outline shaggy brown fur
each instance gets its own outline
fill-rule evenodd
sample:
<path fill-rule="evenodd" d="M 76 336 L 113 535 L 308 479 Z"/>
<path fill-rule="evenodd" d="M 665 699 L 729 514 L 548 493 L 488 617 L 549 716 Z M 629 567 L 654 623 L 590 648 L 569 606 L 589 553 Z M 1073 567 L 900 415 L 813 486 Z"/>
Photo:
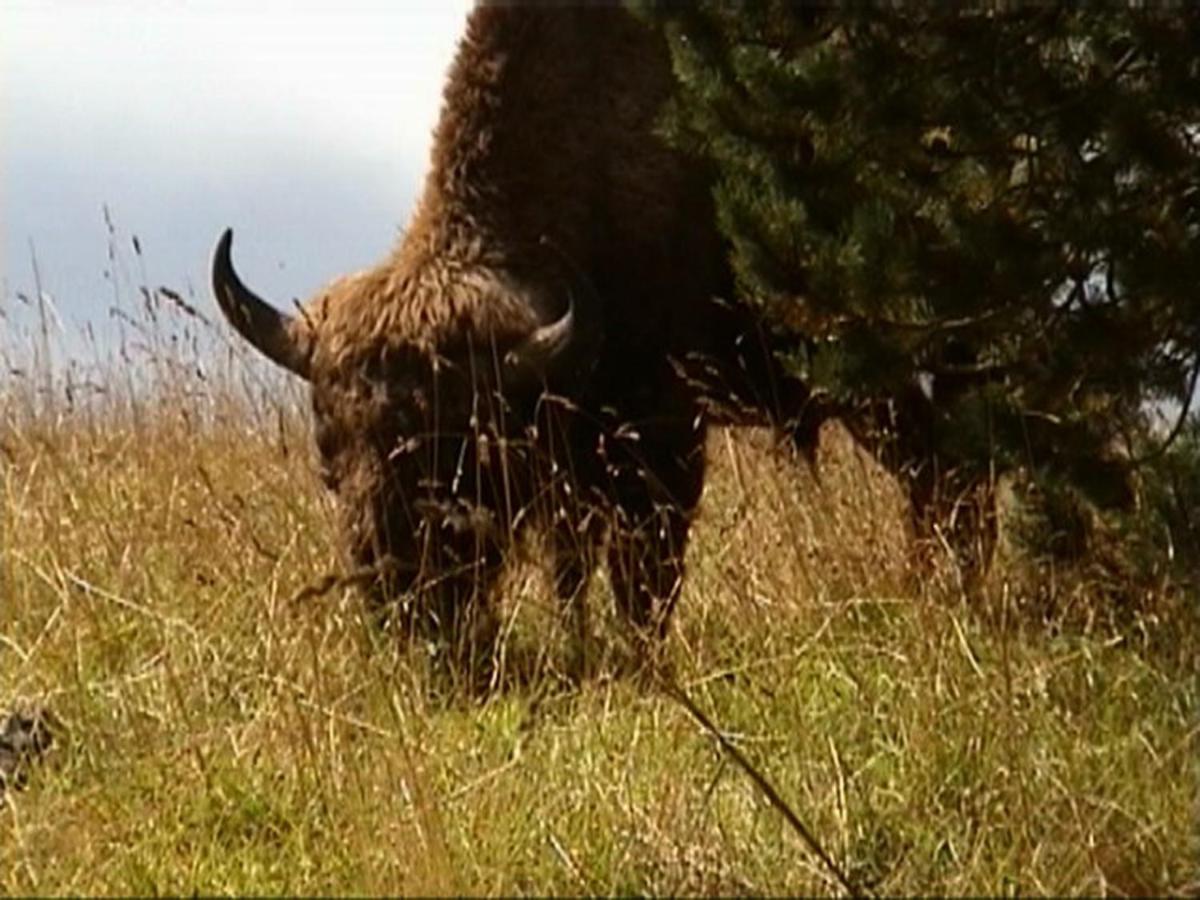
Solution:
<path fill-rule="evenodd" d="M 324 300 L 320 366 L 338 365 L 382 344 L 441 346 L 472 333 L 513 339 L 559 308 L 562 299 L 539 294 L 536 282 L 514 291 L 513 272 L 527 266 L 543 238 L 550 238 L 560 254 L 597 279 L 605 304 L 605 319 L 624 324 L 620 334 L 639 346 L 678 332 L 677 314 L 690 311 L 678 297 L 706 296 L 725 286 L 723 252 L 711 222 L 708 181 L 651 136 L 671 76 L 660 40 L 620 8 L 535 8 L 505 4 L 479 7 L 471 16 L 448 81 L 423 194 L 403 240 L 384 264 L 336 287 Z"/>
<path fill-rule="evenodd" d="M 665 147 L 652 132 L 672 79 L 662 39 L 618 6 L 555 7 L 496 3 L 474 9 L 450 74 L 423 194 L 405 236 L 389 258 L 373 270 L 336 282 L 282 329 L 302 350 L 281 355 L 246 326 L 252 316 L 230 301 L 232 276 L 213 275 L 217 296 L 237 328 L 276 360 L 304 358 L 302 373 L 312 381 L 317 438 L 327 483 L 338 494 L 349 550 L 357 564 L 389 564 L 377 596 L 391 596 L 420 584 L 428 589 L 416 616 L 442 633 L 457 628 L 470 598 L 486 596 L 514 534 L 529 520 L 551 529 L 557 589 L 568 600 L 583 590 L 604 530 L 610 530 L 609 566 L 619 604 L 639 627 L 663 626 L 678 592 L 689 523 L 703 485 L 705 427 L 714 414 L 762 422 L 798 412 L 808 397 L 801 386 L 781 379 L 748 311 L 713 301 L 731 291 L 725 251 L 715 230 L 707 174 Z M 574 363 L 545 370 L 545 379 L 510 380 L 503 370 L 507 354 L 537 327 L 571 308 L 575 317 Z"/>

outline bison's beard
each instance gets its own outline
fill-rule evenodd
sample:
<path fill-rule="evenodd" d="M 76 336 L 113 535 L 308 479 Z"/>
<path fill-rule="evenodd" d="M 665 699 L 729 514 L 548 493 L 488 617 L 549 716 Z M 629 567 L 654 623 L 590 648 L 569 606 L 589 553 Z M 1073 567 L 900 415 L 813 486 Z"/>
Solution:
<path fill-rule="evenodd" d="M 490 617 L 490 597 L 502 565 L 508 530 L 497 526 L 495 513 L 483 506 L 457 501 L 426 500 L 406 505 L 394 502 L 377 504 L 368 528 L 356 528 L 350 552 L 357 569 L 366 575 L 366 599 L 368 607 L 388 630 L 454 648 L 465 641 L 478 646 L 480 622 Z"/>

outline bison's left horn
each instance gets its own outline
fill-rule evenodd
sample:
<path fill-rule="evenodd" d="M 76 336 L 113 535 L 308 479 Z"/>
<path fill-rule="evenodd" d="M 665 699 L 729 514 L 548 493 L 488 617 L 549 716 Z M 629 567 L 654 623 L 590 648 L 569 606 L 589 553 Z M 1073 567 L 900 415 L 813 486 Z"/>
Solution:
<path fill-rule="evenodd" d="M 231 325 L 254 347 L 274 362 L 305 379 L 310 379 L 312 336 L 304 321 L 278 311 L 245 286 L 234 269 L 231 258 L 232 229 L 225 229 L 215 248 L 212 265 L 212 287 L 219 306 Z"/>

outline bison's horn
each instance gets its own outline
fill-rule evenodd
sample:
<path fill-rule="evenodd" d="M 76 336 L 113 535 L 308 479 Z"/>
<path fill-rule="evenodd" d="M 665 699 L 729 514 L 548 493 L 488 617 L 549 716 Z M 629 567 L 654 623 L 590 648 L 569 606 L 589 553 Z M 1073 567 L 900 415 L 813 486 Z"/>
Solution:
<path fill-rule="evenodd" d="M 570 349 L 575 334 L 575 315 L 573 298 L 568 297 L 568 309 L 561 317 L 550 323 L 538 327 L 505 355 L 505 363 L 515 372 L 536 373 L 545 377 L 551 370 L 556 360 L 563 358 Z"/>
<path fill-rule="evenodd" d="M 544 239 L 542 245 L 553 252 L 559 264 L 567 268 L 567 309 L 558 319 L 537 327 L 505 355 L 509 383 L 519 384 L 531 378 L 546 382 L 584 379 L 589 374 L 598 356 L 603 337 L 602 304 L 590 281 L 570 260 Z"/>
<path fill-rule="evenodd" d="M 214 252 L 212 267 L 212 287 L 217 302 L 225 316 L 241 336 L 272 361 L 305 379 L 309 379 L 312 338 L 305 324 L 294 317 L 282 314 L 245 286 L 235 271 L 231 259 L 232 229 L 226 229 L 219 239 Z"/>

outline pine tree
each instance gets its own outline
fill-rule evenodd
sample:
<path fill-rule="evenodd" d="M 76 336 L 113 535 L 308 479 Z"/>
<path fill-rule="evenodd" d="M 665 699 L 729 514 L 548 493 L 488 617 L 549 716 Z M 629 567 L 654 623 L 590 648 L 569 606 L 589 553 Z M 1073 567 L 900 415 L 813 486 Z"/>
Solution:
<path fill-rule="evenodd" d="M 680 89 L 663 122 L 668 140 L 710 161 L 716 173 L 716 202 L 742 298 L 759 305 L 790 348 L 789 362 L 818 390 L 835 399 L 855 433 L 908 475 L 916 506 L 929 506 L 937 494 L 959 494 L 998 471 L 1018 468 L 1070 485 L 1102 505 L 1129 500 L 1128 467 L 1113 450 L 1147 434 L 1150 411 L 1188 407 L 1200 366 L 1200 15 L 1195 9 L 1083 8 L 1012 3 L 812 6 L 779 0 L 706 0 L 685 4 L 644 1 L 631 4 L 667 34 Z"/>

